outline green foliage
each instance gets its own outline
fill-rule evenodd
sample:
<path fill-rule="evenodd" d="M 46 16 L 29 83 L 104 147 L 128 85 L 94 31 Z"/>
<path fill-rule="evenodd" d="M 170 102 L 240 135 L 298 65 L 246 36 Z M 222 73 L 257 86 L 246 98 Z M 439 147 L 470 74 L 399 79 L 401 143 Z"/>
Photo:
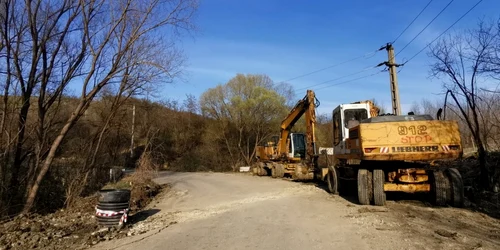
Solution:
<path fill-rule="evenodd" d="M 250 164 L 255 154 L 255 146 L 271 135 L 279 132 L 279 125 L 281 121 L 286 115 L 288 111 L 287 105 L 288 99 L 284 93 L 291 93 L 289 85 L 283 84 L 276 84 L 267 75 L 238 74 L 224 85 L 219 84 L 203 93 L 200 99 L 201 112 L 204 116 L 215 120 L 208 130 L 215 143 L 224 145 L 224 152 L 231 160 L 231 164 L 235 167 L 240 164 Z"/>

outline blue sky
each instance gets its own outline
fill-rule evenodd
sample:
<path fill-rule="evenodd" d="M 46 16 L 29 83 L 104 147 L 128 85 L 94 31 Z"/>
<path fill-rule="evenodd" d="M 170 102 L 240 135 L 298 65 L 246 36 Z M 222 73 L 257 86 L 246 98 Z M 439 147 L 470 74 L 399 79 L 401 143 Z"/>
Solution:
<path fill-rule="evenodd" d="M 396 37 L 411 21 L 426 4 L 428 0 L 375 1 L 363 0 L 342 1 L 254 0 L 202 0 L 196 22 L 200 30 L 194 39 L 189 37 L 184 40 L 182 46 L 188 58 L 185 81 L 163 86 L 161 90 L 162 97 L 182 100 L 188 92 L 198 97 L 204 91 L 217 84 L 226 82 L 237 73 L 252 73 L 267 74 L 276 82 L 282 81 L 357 57 L 376 50 Z M 319 113 L 329 112 L 338 104 L 375 98 L 390 110 L 389 76 L 387 72 L 359 80 L 336 86 L 331 86 L 355 78 L 376 73 L 379 68 L 337 81 L 313 87 L 322 105 L 318 108 Z M 438 95 L 442 90 L 440 81 L 428 79 L 428 73 L 430 60 L 424 52 L 407 64 L 398 75 L 403 112 L 407 112 L 412 103 L 423 98 L 434 99 L 443 99 Z M 305 95 L 306 87 L 353 73 L 387 60 L 387 55 L 385 50 L 364 58 L 305 77 L 289 81 L 297 90 L 297 100 Z M 445 12 L 395 59 L 400 63 L 411 57 L 450 25 L 474 4 L 477 0 L 455 0 Z M 394 45 L 397 53 L 450 1 L 435 0 L 419 18 Z M 500 0 L 485 0 L 456 25 L 453 30 L 475 27 L 479 17 L 496 18 L 500 16 Z"/>

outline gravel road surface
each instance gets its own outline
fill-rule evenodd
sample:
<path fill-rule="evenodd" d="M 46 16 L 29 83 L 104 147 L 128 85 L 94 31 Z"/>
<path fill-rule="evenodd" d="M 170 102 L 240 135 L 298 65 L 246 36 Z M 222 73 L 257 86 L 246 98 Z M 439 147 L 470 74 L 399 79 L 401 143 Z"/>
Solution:
<path fill-rule="evenodd" d="M 156 182 L 171 184 L 171 189 L 150 206 L 151 216 L 134 226 L 139 234 L 119 240 L 100 243 L 93 249 L 122 249 L 127 250 L 150 249 L 290 249 L 433 249 L 500 249 L 500 220 L 492 218 L 484 214 L 463 209 L 433 207 L 422 201 L 414 200 L 388 201 L 387 207 L 361 206 L 352 201 L 356 198 L 333 196 L 313 183 L 297 183 L 292 181 L 253 176 L 247 174 L 203 173 L 184 173 L 162 172 Z"/>

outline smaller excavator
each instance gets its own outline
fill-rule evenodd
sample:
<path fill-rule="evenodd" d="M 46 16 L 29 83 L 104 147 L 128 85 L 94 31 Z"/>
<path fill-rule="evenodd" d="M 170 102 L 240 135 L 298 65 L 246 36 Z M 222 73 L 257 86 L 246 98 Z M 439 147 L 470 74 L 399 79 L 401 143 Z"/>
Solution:
<path fill-rule="evenodd" d="M 315 177 L 323 179 L 328 173 L 328 168 L 320 169 L 317 163 L 318 155 L 316 145 L 315 129 L 316 119 L 316 108 L 320 105 L 315 95 L 314 91 L 308 89 L 306 96 L 298 102 L 281 123 L 280 135 L 271 137 L 271 140 L 264 143 L 264 145 L 257 146 L 256 155 L 257 160 L 253 167 L 253 173 L 260 176 L 266 176 L 270 175 L 274 178 L 290 177 L 294 180 L 313 180 Z M 306 133 L 292 133 L 291 130 L 295 124 L 305 113 Z"/>

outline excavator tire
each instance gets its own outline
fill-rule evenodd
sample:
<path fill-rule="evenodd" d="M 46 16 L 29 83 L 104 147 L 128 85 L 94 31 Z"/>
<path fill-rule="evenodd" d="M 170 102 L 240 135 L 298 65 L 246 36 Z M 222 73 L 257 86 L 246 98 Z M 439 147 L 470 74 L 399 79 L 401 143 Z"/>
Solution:
<path fill-rule="evenodd" d="M 338 179 L 337 172 L 335 168 L 336 167 L 331 166 L 329 169 L 326 179 L 327 178 L 328 189 L 330 193 L 335 195 L 338 194 Z"/>
<path fill-rule="evenodd" d="M 433 199 L 433 203 L 437 206 L 445 206 L 449 199 L 449 198 L 448 194 L 450 189 L 449 181 L 445 176 L 442 171 L 437 170 L 433 170 L 435 171 L 432 171 L 432 182 L 431 186 Z"/>
<path fill-rule="evenodd" d="M 258 175 L 259 167 L 255 165 L 255 166 L 252 167 L 252 172 L 254 176 L 257 175 Z"/>
<path fill-rule="evenodd" d="M 263 167 L 261 167 L 260 170 L 260 175 L 263 176 L 268 176 L 268 171 Z"/>
<path fill-rule="evenodd" d="M 277 171 L 277 168 L 274 164 L 271 169 L 271 177 L 273 178 L 277 178 L 277 173 L 278 175 Z"/>
<path fill-rule="evenodd" d="M 386 194 L 384 190 L 385 176 L 383 170 L 379 169 L 375 169 L 374 171 L 373 169 L 373 200 L 375 205 L 380 206 L 385 206 L 386 202 Z"/>
<path fill-rule="evenodd" d="M 358 172 L 357 179 L 358 199 L 360 204 L 363 205 L 370 205 L 370 198 L 369 194 L 371 193 L 372 182 L 369 183 L 369 171 L 366 169 L 359 169 Z"/>
<path fill-rule="evenodd" d="M 463 207 L 464 205 L 464 189 L 463 180 L 459 171 L 455 168 L 450 168 L 445 171 L 446 175 L 450 181 L 451 205 L 455 207 Z"/>
<path fill-rule="evenodd" d="M 277 164 L 275 168 L 276 168 L 277 176 L 279 178 L 283 178 L 285 173 L 284 166 L 281 164 Z"/>
<path fill-rule="evenodd" d="M 371 204 L 372 203 L 373 203 L 374 194 L 373 185 L 373 172 L 370 170 L 368 170 L 368 196 Z"/>

